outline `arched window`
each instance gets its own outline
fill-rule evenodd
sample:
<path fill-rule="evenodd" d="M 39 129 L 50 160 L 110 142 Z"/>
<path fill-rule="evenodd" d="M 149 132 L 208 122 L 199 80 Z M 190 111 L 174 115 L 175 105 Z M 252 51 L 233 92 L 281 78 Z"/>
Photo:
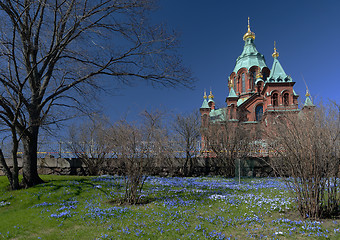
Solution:
<path fill-rule="evenodd" d="M 245 86 L 245 73 L 242 73 L 242 91 L 243 93 L 247 91 L 244 89 L 246 89 Z"/>
<path fill-rule="evenodd" d="M 276 93 L 275 92 L 272 96 L 272 105 L 274 106 L 278 106 L 278 94 Z"/>
<path fill-rule="evenodd" d="M 268 76 L 269 76 L 267 72 L 265 71 L 262 72 L 263 78 L 263 80 L 266 81 Z"/>
<path fill-rule="evenodd" d="M 250 79 L 249 86 L 252 86 L 252 88 L 250 89 L 254 90 L 255 88 L 256 75 L 256 71 L 254 71 L 250 74 L 252 74 L 251 81 Z"/>
<path fill-rule="evenodd" d="M 237 91 L 237 79 L 235 75 L 234 79 L 234 83 L 233 81 L 234 85 L 234 89 L 236 93 Z"/>
<path fill-rule="evenodd" d="M 289 93 L 284 93 L 283 98 L 283 102 L 284 106 L 288 106 L 289 104 Z"/>
<path fill-rule="evenodd" d="M 256 116 L 256 121 L 261 121 L 263 114 L 263 105 L 260 105 L 256 106 L 255 112 Z"/>
<path fill-rule="evenodd" d="M 234 119 L 234 105 L 232 105 L 230 109 L 230 119 Z"/>

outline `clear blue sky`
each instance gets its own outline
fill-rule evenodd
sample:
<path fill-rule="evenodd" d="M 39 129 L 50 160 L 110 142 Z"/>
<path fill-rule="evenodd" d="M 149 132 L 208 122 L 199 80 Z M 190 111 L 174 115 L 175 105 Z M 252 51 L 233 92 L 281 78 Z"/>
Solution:
<path fill-rule="evenodd" d="M 273 60 L 272 56 L 274 40 L 280 54 L 279 60 L 286 73 L 290 75 L 296 83 L 294 89 L 300 96 L 300 101 L 304 101 L 306 88 L 303 79 L 304 78 L 315 102 L 333 100 L 340 104 L 340 1 L 332 0 L 318 1 L 314 0 L 306 1 L 280 0 L 254 1 L 204 0 L 161 0 L 159 9 L 153 14 L 153 19 L 158 22 L 163 22 L 180 33 L 181 47 L 178 51 L 182 54 L 185 65 L 190 67 L 197 81 L 194 89 L 173 89 L 159 88 L 155 89 L 145 83 L 125 88 L 116 93 L 116 96 L 104 97 L 110 104 L 103 103 L 105 112 L 113 121 L 119 119 L 123 113 L 128 115 L 128 119 L 134 119 L 136 115 L 144 109 L 162 108 L 174 113 L 182 113 L 191 111 L 200 107 L 203 99 L 203 91 L 212 89 L 218 107 L 224 107 L 226 97 L 228 93 L 227 78 L 233 70 L 236 59 L 242 52 L 244 44 L 242 38 L 247 29 L 247 17 L 250 17 L 251 30 L 256 34 L 255 43 L 258 51 L 265 56 L 267 66 L 271 68 Z"/>

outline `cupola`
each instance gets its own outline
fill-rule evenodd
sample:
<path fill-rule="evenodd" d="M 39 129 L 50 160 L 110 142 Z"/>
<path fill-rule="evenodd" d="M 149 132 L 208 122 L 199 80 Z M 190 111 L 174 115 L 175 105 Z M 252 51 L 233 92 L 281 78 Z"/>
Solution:
<path fill-rule="evenodd" d="M 245 42 L 246 40 L 246 39 L 250 38 L 254 40 L 255 38 L 255 34 L 253 31 L 252 33 L 250 29 L 249 16 L 248 19 L 248 31 L 244 34 L 243 39 Z"/>
<path fill-rule="evenodd" d="M 249 16 L 248 19 L 248 31 L 244 34 L 243 39 L 245 43 L 243 50 L 240 56 L 237 58 L 235 66 L 233 71 L 237 74 L 240 69 L 243 68 L 249 69 L 254 66 L 258 66 L 261 70 L 263 67 L 267 67 L 266 65 L 264 56 L 260 53 L 258 52 L 254 43 L 255 35 L 255 33 L 250 30 Z"/>

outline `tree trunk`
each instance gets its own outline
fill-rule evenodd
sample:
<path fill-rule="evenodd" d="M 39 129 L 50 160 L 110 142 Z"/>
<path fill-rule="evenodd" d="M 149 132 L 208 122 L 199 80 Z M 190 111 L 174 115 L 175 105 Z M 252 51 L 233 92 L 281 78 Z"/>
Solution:
<path fill-rule="evenodd" d="M 188 177 L 188 165 L 189 157 L 188 159 L 188 154 L 186 151 L 186 157 L 184 165 L 184 170 L 183 168 L 184 172 L 184 176 L 187 177 Z"/>
<path fill-rule="evenodd" d="M 13 170 L 12 177 L 13 177 L 13 181 L 11 184 L 11 189 L 14 190 L 18 189 L 20 188 L 19 183 L 19 170 L 17 157 L 17 153 L 19 145 L 19 142 L 17 138 L 16 132 L 14 128 L 12 128 L 12 141 L 13 145 L 12 150 Z"/>
<path fill-rule="evenodd" d="M 6 162 L 1 148 L 0 151 L 0 163 L 3 167 L 3 170 L 9 181 L 11 190 L 16 190 L 20 188 L 18 174 L 18 168 L 17 155 L 18 143 L 16 138 L 12 136 L 13 138 L 12 158 L 13 162 L 13 172 L 7 164 Z"/>
<path fill-rule="evenodd" d="M 208 175 L 210 171 L 210 163 L 208 155 L 206 158 L 205 156 L 205 175 Z"/>
<path fill-rule="evenodd" d="M 194 166 L 193 162 L 193 159 L 190 155 L 189 157 L 188 172 L 188 174 L 191 178 L 193 175 L 193 164 Z"/>
<path fill-rule="evenodd" d="M 39 177 L 37 169 L 37 148 L 38 138 L 39 126 L 32 126 L 30 129 L 29 133 L 24 136 L 22 140 L 23 144 L 24 151 L 23 156 L 23 178 L 22 183 L 25 188 L 31 187 L 38 184 L 43 183 L 43 180 Z"/>
<path fill-rule="evenodd" d="M 3 154 L 2 149 L 0 149 L 0 162 L 3 167 L 3 170 L 9 181 L 11 189 L 12 189 L 13 183 L 13 176 L 11 171 L 6 162 Z"/>

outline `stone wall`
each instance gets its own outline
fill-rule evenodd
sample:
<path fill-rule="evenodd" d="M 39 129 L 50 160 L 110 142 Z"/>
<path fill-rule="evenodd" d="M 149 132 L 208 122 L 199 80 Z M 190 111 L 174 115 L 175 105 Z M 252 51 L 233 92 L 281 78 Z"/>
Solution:
<path fill-rule="evenodd" d="M 39 174 L 46 174 L 67 175 L 85 175 L 86 173 L 85 169 L 86 169 L 78 158 L 62 158 L 46 157 L 44 158 L 39 158 L 38 161 L 38 170 Z M 10 168 L 14 165 L 12 159 L 6 159 L 7 164 Z M 18 158 L 18 166 L 21 171 L 23 163 L 22 158 Z M 0 167 L 0 175 L 4 175 L 4 173 L 1 166 Z"/>
<path fill-rule="evenodd" d="M 267 164 L 270 159 L 261 159 L 257 158 L 243 159 L 241 161 L 235 160 L 235 171 L 231 171 L 223 166 L 218 166 L 208 159 L 201 159 L 196 162 L 196 166 L 193 168 L 192 175 L 195 176 L 219 175 L 221 176 L 232 177 L 236 176 L 240 173 L 242 177 L 263 177 L 274 176 L 274 173 L 271 167 Z M 72 175 L 87 175 L 87 169 L 78 158 L 62 158 L 47 157 L 38 159 L 38 170 L 39 174 Z M 150 175 L 165 176 L 184 176 L 184 170 L 178 162 L 175 166 L 155 167 L 149 170 Z M 119 166 L 115 166 L 111 160 L 102 167 L 101 174 L 121 174 L 123 173 Z M 22 159 L 18 158 L 19 169 L 22 169 Z M 11 159 L 5 159 L 11 168 L 12 164 Z M 1 166 L 0 168 L 0 175 L 4 175 Z M 238 168 L 239 164 L 241 166 L 240 171 Z"/>

